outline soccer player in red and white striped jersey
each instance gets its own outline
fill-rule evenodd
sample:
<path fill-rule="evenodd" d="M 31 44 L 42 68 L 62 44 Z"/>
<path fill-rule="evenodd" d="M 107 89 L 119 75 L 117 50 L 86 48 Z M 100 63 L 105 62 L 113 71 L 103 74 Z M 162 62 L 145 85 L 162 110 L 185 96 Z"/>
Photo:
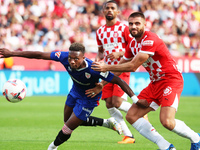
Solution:
<path fill-rule="evenodd" d="M 129 29 L 131 34 L 134 38 L 127 47 L 123 58 L 119 65 L 113 65 L 101 64 L 97 62 L 93 65 L 92 69 L 99 71 L 107 71 L 130 72 L 135 72 L 139 66 L 143 66 L 146 69 L 150 76 L 151 81 L 148 86 L 141 91 L 137 98 L 142 99 L 146 99 L 150 105 L 148 108 L 141 108 L 140 106 L 133 104 L 129 110 L 126 116 L 127 121 L 141 134 L 148 139 L 158 145 L 159 149 L 168 150 L 175 150 L 174 145 L 165 140 L 154 128 L 150 123 L 141 116 L 147 113 L 155 110 L 161 105 L 160 112 L 160 120 L 163 126 L 169 130 L 177 134 L 190 140 L 191 142 L 191 150 L 200 150 L 200 134 L 195 132 L 191 129 L 182 121 L 175 119 L 175 115 L 177 110 L 180 98 L 183 88 L 183 79 L 182 75 L 170 53 L 163 41 L 159 38 L 156 34 L 149 31 L 145 31 L 145 18 L 143 14 L 139 12 L 135 12 L 130 15 L 128 19 L 129 25 Z M 136 103 L 138 99 L 133 99 Z"/>
<path fill-rule="evenodd" d="M 95 61 L 99 61 L 104 59 L 104 60 L 107 64 L 114 65 L 118 64 L 119 62 L 122 58 L 125 52 L 126 45 L 132 40 L 132 38 L 129 31 L 128 26 L 123 23 L 119 21 L 117 17 L 119 13 L 118 4 L 114 1 L 108 1 L 104 4 L 103 8 L 103 12 L 106 18 L 106 24 L 100 27 L 96 32 L 96 38 L 98 46 L 98 53 Z M 102 91 L 102 99 L 106 101 L 106 106 L 110 115 L 116 119 L 121 125 L 124 136 L 123 140 L 118 142 L 119 143 L 134 143 L 135 141 L 131 132 L 126 124 L 120 111 L 121 110 L 127 113 L 131 105 L 127 100 L 127 95 L 123 92 L 121 88 L 114 84 L 110 83 L 106 84 L 108 85 L 105 85 Z M 127 73 L 122 73 L 119 77 L 125 81 L 129 84 L 130 74 L 130 73 L 125 72 Z"/>

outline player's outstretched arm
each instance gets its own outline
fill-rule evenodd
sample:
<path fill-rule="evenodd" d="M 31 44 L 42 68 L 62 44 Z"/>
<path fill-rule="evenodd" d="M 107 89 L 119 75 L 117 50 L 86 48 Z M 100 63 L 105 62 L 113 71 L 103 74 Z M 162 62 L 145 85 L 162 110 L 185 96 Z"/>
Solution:
<path fill-rule="evenodd" d="M 149 105 L 147 101 L 146 100 L 138 99 L 137 97 L 132 90 L 125 81 L 118 77 L 119 76 L 114 76 L 112 80 L 111 79 L 111 83 L 118 84 L 124 92 L 126 92 L 133 101 L 133 103 L 137 104 L 137 105 L 145 108 L 149 107 Z"/>
<path fill-rule="evenodd" d="M 100 62 L 93 62 L 93 64 L 91 68 L 96 71 L 105 72 L 105 71 L 120 72 L 135 72 L 139 66 L 140 66 L 145 62 L 146 62 L 149 57 L 149 54 L 138 52 L 137 54 L 131 61 L 116 65 L 108 65 L 104 63 Z"/>
<path fill-rule="evenodd" d="M 42 59 L 49 60 L 51 59 L 50 56 L 51 53 L 50 52 L 46 52 L 30 51 L 11 51 L 5 48 L 0 48 L 0 58 L 15 57 L 22 57 L 29 58 Z"/>

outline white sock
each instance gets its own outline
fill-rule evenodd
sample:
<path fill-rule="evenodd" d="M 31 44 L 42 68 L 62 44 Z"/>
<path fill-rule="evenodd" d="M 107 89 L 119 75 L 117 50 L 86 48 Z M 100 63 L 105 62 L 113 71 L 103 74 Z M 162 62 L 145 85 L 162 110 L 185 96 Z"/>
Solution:
<path fill-rule="evenodd" d="M 123 111 L 127 113 L 130 108 L 132 104 L 128 102 L 124 101 L 123 100 L 119 108 L 118 109 Z"/>
<path fill-rule="evenodd" d="M 155 129 L 148 121 L 143 118 L 139 118 L 136 122 L 131 125 L 142 135 L 146 138 L 158 145 L 159 149 L 165 149 L 169 148 L 170 144 L 170 143 L 163 138 Z"/>
<path fill-rule="evenodd" d="M 119 110 L 114 107 L 108 109 L 109 114 L 117 120 L 117 122 L 121 124 L 123 134 L 126 136 L 132 137 L 133 136 L 125 122 L 123 118 L 123 116 Z"/>
<path fill-rule="evenodd" d="M 54 141 L 49 145 L 48 150 L 53 150 L 57 148 L 58 147 L 54 145 Z"/>
<path fill-rule="evenodd" d="M 177 119 L 175 119 L 176 124 L 173 130 L 172 131 L 181 136 L 186 138 L 190 139 L 191 143 L 198 143 L 200 140 L 200 139 L 199 135 L 188 127 L 184 122 Z"/>

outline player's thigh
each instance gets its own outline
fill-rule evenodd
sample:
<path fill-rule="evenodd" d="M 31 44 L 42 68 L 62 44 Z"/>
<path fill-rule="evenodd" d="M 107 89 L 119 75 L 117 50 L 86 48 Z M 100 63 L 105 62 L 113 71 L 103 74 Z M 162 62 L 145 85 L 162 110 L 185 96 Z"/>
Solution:
<path fill-rule="evenodd" d="M 70 117 L 67 121 L 66 123 L 67 127 L 68 127 L 72 130 L 76 129 L 76 128 L 84 121 L 80 119 L 73 113 L 75 112 L 73 112 Z"/>
<path fill-rule="evenodd" d="M 65 104 L 64 109 L 64 122 L 66 122 L 70 117 L 73 111 L 73 107 L 69 107 L 69 106 Z"/>

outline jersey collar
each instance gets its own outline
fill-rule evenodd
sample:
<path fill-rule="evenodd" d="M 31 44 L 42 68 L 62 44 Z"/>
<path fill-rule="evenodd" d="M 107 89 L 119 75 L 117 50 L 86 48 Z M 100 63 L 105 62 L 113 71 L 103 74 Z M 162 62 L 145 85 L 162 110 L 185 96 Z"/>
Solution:
<path fill-rule="evenodd" d="M 77 71 L 81 71 L 85 69 L 86 68 L 88 68 L 88 62 L 84 59 L 86 66 L 86 67 L 78 69 L 75 70 Z"/>

